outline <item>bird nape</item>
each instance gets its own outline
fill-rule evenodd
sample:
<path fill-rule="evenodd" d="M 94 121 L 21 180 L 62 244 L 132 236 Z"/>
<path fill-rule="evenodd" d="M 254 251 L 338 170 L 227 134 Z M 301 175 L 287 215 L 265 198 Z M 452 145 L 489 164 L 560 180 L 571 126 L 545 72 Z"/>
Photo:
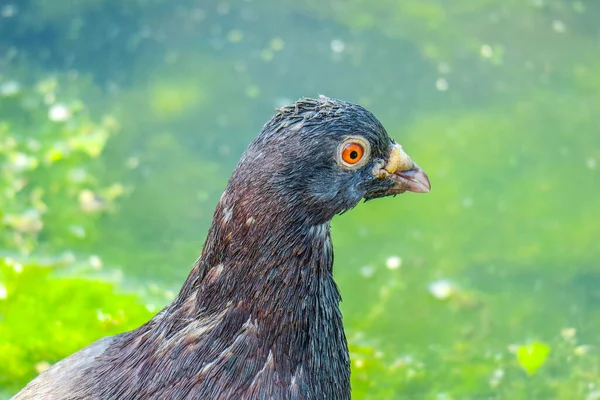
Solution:
<path fill-rule="evenodd" d="M 354 207 L 363 199 L 368 200 L 406 192 L 429 192 L 430 185 L 426 175 L 387 133 L 379 121 L 361 106 L 321 96 L 317 99 L 303 99 L 279 109 L 242 156 L 217 206 L 203 250 L 176 299 L 144 325 L 132 331 L 102 339 L 54 365 L 24 388 L 14 399 L 332 399 L 350 399 L 350 361 L 339 305 L 340 295 L 332 276 L 333 256 L 329 224 L 333 217 Z"/>

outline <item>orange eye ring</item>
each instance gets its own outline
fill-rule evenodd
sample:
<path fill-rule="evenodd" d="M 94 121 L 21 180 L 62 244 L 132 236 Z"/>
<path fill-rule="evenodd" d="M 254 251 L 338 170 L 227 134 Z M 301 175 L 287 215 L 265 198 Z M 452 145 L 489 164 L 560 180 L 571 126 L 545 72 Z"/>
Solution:
<path fill-rule="evenodd" d="M 360 143 L 352 142 L 345 145 L 342 151 L 341 157 L 344 162 L 350 165 L 353 165 L 359 162 L 362 158 L 364 154 L 364 147 Z"/>

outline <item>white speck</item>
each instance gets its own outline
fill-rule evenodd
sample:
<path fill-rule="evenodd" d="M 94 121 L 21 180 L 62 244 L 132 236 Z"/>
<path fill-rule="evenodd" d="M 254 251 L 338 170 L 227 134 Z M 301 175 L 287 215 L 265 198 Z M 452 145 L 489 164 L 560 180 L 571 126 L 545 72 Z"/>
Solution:
<path fill-rule="evenodd" d="M 489 383 L 492 388 L 494 388 L 498 386 L 504 376 L 504 370 L 499 368 L 499 369 L 494 370 L 490 379 Z"/>
<path fill-rule="evenodd" d="M 9 18 L 15 16 L 17 12 L 17 7 L 11 4 L 7 4 L 9 5 L 5 5 L 0 11 L 0 16 L 1 16 L 5 18 Z"/>
<path fill-rule="evenodd" d="M 59 122 L 68 120 L 71 116 L 71 112 L 65 105 L 61 104 L 55 104 L 49 108 L 48 117 L 51 121 Z"/>
<path fill-rule="evenodd" d="M 96 255 L 92 255 L 89 259 L 89 264 L 95 269 L 101 269 L 103 265 L 103 264 L 100 258 Z"/>
<path fill-rule="evenodd" d="M 535 7 L 542 8 L 544 5 L 544 0 L 532 0 L 533 6 Z"/>
<path fill-rule="evenodd" d="M 6 299 L 8 294 L 7 291 L 6 287 L 2 284 L 0 284 L 0 299 L 2 300 Z"/>
<path fill-rule="evenodd" d="M 36 371 L 40 374 L 45 371 L 49 369 L 51 366 L 52 365 L 48 362 L 46 361 L 42 361 L 38 363 L 35 366 Z"/>
<path fill-rule="evenodd" d="M 253 225 L 255 222 L 255 220 L 252 216 L 250 217 L 246 220 L 246 225 Z"/>
<path fill-rule="evenodd" d="M 360 272 L 363 277 L 368 278 L 369 278 L 374 275 L 375 270 L 373 266 L 368 265 L 360 268 Z"/>
<path fill-rule="evenodd" d="M 68 264 L 75 262 L 76 258 L 74 254 L 71 252 L 64 252 L 61 256 L 61 261 Z"/>
<path fill-rule="evenodd" d="M 576 1 L 574 2 L 573 3 L 573 10 L 576 12 L 581 13 L 585 12 L 585 8 L 584 4 L 580 1 Z"/>
<path fill-rule="evenodd" d="M 20 92 L 21 88 L 19 83 L 15 81 L 8 81 L 0 85 L 0 95 L 7 97 L 16 95 Z"/>
<path fill-rule="evenodd" d="M 469 197 L 465 198 L 464 198 L 462 202 L 463 207 L 468 208 L 470 208 L 473 204 L 473 199 Z"/>
<path fill-rule="evenodd" d="M 218 149 L 218 153 L 223 156 L 227 156 L 230 152 L 231 150 L 229 146 L 227 145 L 220 145 Z"/>
<path fill-rule="evenodd" d="M 232 214 L 232 210 L 228 208 L 225 208 L 223 211 L 223 222 L 226 223 L 231 219 Z"/>
<path fill-rule="evenodd" d="M 330 44 L 331 48 L 332 51 L 336 53 L 340 53 L 344 51 L 345 49 L 345 43 L 341 40 L 337 39 L 333 39 Z"/>
<path fill-rule="evenodd" d="M 72 225 L 69 227 L 69 231 L 76 237 L 79 238 L 83 238 L 86 236 L 86 232 L 84 228 L 82 226 L 78 225 Z"/>
<path fill-rule="evenodd" d="M 41 147 L 41 145 L 39 141 L 35 139 L 31 138 L 28 138 L 26 144 L 27 148 L 32 151 L 38 151 Z"/>
<path fill-rule="evenodd" d="M 327 228 L 326 224 L 321 224 L 319 225 L 315 225 L 310 228 L 311 230 L 311 234 L 315 236 L 322 237 L 326 237 L 327 235 Z"/>
<path fill-rule="evenodd" d="M 582 356 L 586 355 L 589 351 L 590 350 L 590 346 L 588 345 L 579 345 L 581 346 L 577 346 L 574 350 L 574 354 L 578 356 Z"/>
<path fill-rule="evenodd" d="M 453 295 L 456 291 L 456 285 L 452 282 L 446 279 L 436 281 L 432 282 L 428 285 L 429 293 L 437 299 L 443 300 L 448 298 Z"/>
<path fill-rule="evenodd" d="M 284 49 L 285 45 L 285 43 L 283 39 L 279 37 L 277 37 L 272 39 L 271 39 L 269 43 L 269 47 L 274 51 L 280 51 Z"/>
<path fill-rule="evenodd" d="M 22 273 L 23 269 L 23 268 L 22 264 L 18 263 L 14 263 L 12 267 L 14 272 L 18 274 Z"/>
<path fill-rule="evenodd" d="M 152 304 L 146 304 L 145 307 L 148 310 L 146 311 L 152 312 L 150 313 L 156 312 L 157 308 L 156 305 Z"/>
<path fill-rule="evenodd" d="M 589 393 L 586 398 L 585 400 L 600 400 L 600 391 L 594 391 L 590 393 Z"/>
<path fill-rule="evenodd" d="M 354 363 L 357 368 L 362 368 L 364 365 L 364 361 L 359 359 L 360 360 L 356 360 Z"/>
<path fill-rule="evenodd" d="M 436 82 L 436 89 L 439 91 L 447 91 L 449 86 L 448 81 L 444 78 L 438 78 Z"/>
<path fill-rule="evenodd" d="M 96 315 L 98 321 L 103 322 L 110 320 L 111 318 L 109 314 L 105 314 L 102 310 L 97 310 Z"/>
<path fill-rule="evenodd" d="M 595 158 L 591 157 L 587 159 L 586 164 L 588 168 L 592 170 L 596 169 L 597 165 L 597 162 Z"/>
<path fill-rule="evenodd" d="M 485 58 L 491 58 L 493 55 L 493 51 L 492 47 L 486 44 L 485 44 L 481 46 L 480 50 L 480 54 Z"/>
<path fill-rule="evenodd" d="M 559 33 L 563 33 L 566 31 L 566 27 L 565 25 L 562 21 L 558 20 L 554 20 L 552 24 L 552 27 L 555 32 Z"/>
<path fill-rule="evenodd" d="M 229 13 L 231 8 L 229 4 L 224 2 L 220 2 L 217 7 L 217 10 L 218 14 L 223 15 L 225 15 Z"/>
<path fill-rule="evenodd" d="M 240 42 L 242 39 L 243 41 L 244 36 L 243 32 L 239 30 L 233 30 L 228 33 L 227 38 L 230 42 L 235 43 Z"/>
<path fill-rule="evenodd" d="M 402 263 L 402 259 L 400 257 L 396 256 L 390 256 L 386 261 L 386 267 L 391 270 L 395 270 L 401 267 Z"/>
<path fill-rule="evenodd" d="M 85 181 L 87 177 L 87 172 L 82 168 L 77 168 L 69 171 L 68 176 L 69 180 L 76 183 L 81 183 Z"/>
<path fill-rule="evenodd" d="M 126 162 L 126 166 L 131 169 L 134 169 L 138 167 L 139 165 L 139 158 L 135 157 L 131 156 L 133 157 L 129 157 Z"/>
<path fill-rule="evenodd" d="M 16 153 L 12 158 L 12 165 L 17 171 L 21 171 L 32 167 L 36 165 L 36 162 L 34 158 L 27 155 L 23 153 Z"/>
<path fill-rule="evenodd" d="M 438 72 L 441 74 L 449 74 L 451 69 L 449 64 L 445 62 L 441 62 L 438 66 Z"/>
<path fill-rule="evenodd" d="M 574 328 L 565 328 L 561 330 L 561 335 L 565 340 L 569 340 L 573 339 L 576 333 L 576 329 Z"/>

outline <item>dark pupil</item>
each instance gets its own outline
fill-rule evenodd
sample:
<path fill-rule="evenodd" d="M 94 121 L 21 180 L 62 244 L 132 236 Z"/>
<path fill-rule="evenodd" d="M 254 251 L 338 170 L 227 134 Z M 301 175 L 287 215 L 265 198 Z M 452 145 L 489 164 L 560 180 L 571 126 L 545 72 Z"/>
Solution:
<path fill-rule="evenodd" d="M 354 151 L 351 151 L 350 156 L 351 159 L 356 159 L 358 156 L 358 152 L 356 150 L 352 150 Z"/>

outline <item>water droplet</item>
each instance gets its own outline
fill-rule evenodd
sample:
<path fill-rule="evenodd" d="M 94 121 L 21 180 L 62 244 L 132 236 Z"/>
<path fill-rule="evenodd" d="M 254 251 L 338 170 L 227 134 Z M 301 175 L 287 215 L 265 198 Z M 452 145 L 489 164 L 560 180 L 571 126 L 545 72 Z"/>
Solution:
<path fill-rule="evenodd" d="M 75 237 L 79 238 L 83 238 L 86 236 L 86 232 L 84 228 L 82 226 L 78 225 L 71 225 L 69 228 L 69 232 L 71 232 Z"/>
<path fill-rule="evenodd" d="M 250 98 L 257 98 L 260 94 L 260 88 L 256 85 L 251 85 L 247 87 L 245 91 L 246 96 Z"/>
<path fill-rule="evenodd" d="M 10 4 L 3 6 L 0 10 L 0 16 L 4 17 L 5 18 L 9 18 L 13 17 L 17 14 L 17 10 L 18 11 L 16 6 L 11 4 Z"/>
<path fill-rule="evenodd" d="M 449 64 L 445 62 L 441 62 L 438 66 L 438 72 L 441 74 L 446 74 L 450 73 L 451 69 Z"/>
<path fill-rule="evenodd" d="M 402 263 L 402 259 L 400 257 L 396 256 L 390 256 L 386 261 L 386 267 L 391 270 L 395 270 L 401 267 Z"/>
<path fill-rule="evenodd" d="M 577 346 L 574 350 L 574 354 L 578 356 L 583 356 L 587 354 L 590 350 L 590 346 L 588 345 L 579 345 L 581 346 Z"/>
<path fill-rule="evenodd" d="M 0 95 L 7 97 L 16 95 L 20 92 L 21 88 L 20 84 L 18 82 L 14 81 L 8 81 L 1 84 L 0 85 Z"/>
<path fill-rule="evenodd" d="M 126 162 L 126 166 L 131 169 L 134 169 L 138 167 L 139 165 L 139 158 L 132 156 L 133 157 L 129 157 Z"/>
<path fill-rule="evenodd" d="M 55 104 L 50 107 L 48 114 L 48 117 L 51 121 L 60 122 L 68 120 L 71 116 L 71 111 L 65 105 L 61 104 Z"/>
<path fill-rule="evenodd" d="M 494 388 L 498 386 L 504 376 L 504 370 L 499 368 L 499 369 L 494 370 L 490 379 L 489 383 L 492 388 Z"/>
<path fill-rule="evenodd" d="M 41 361 L 35 365 L 35 368 L 38 373 L 41 373 L 47 370 L 51 367 L 51 364 L 49 362 L 45 361 Z"/>
<path fill-rule="evenodd" d="M 373 266 L 368 265 L 360 268 L 360 272 L 363 277 L 368 278 L 369 278 L 374 275 L 375 269 Z"/>
<path fill-rule="evenodd" d="M 90 255 L 89 262 L 90 266 L 95 269 L 101 269 L 103 265 L 102 260 L 96 255 L 92 255 L 91 257 Z"/>
<path fill-rule="evenodd" d="M 492 47 L 486 44 L 485 44 L 481 46 L 480 50 L 480 54 L 485 58 L 491 58 L 493 55 L 493 51 Z"/>
<path fill-rule="evenodd" d="M 561 335 L 565 340 L 569 340 L 573 339 L 576 333 L 576 329 L 574 328 L 565 328 L 561 330 Z"/>
<path fill-rule="evenodd" d="M 532 0 L 532 3 L 534 7 L 540 8 L 544 7 L 544 0 Z"/>
<path fill-rule="evenodd" d="M 436 89 L 439 91 L 447 91 L 449 86 L 449 85 L 446 79 L 444 78 L 438 78 L 436 82 Z"/>
<path fill-rule="evenodd" d="M 562 21 L 558 20 L 554 20 L 552 24 L 552 27 L 555 32 L 559 33 L 563 33 L 566 31 L 566 27 L 565 25 Z"/>
<path fill-rule="evenodd" d="M 97 310 L 96 315 L 98 321 L 103 322 L 110 320 L 110 315 L 106 314 L 101 310 Z"/>
<path fill-rule="evenodd" d="M 573 9 L 576 12 L 581 13 L 585 12 L 585 8 L 584 4 L 580 1 L 576 1 L 572 3 Z"/>
<path fill-rule="evenodd" d="M 336 53 L 340 53 L 344 51 L 345 49 L 345 44 L 342 40 L 338 39 L 335 39 L 331 41 L 330 46 L 332 51 Z"/>
<path fill-rule="evenodd" d="M 230 42 L 235 43 L 239 42 L 243 40 L 244 36 L 243 32 L 240 30 L 233 30 L 228 33 L 227 38 Z"/>
<path fill-rule="evenodd" d="M 587 159 L 586 164 L 588 168 L 592 170 L 596 169 L 597 165 L 597 162 L 595 158 L 591 157 Z"/>
<path fill-rule="evenodd" d="M 430 294 L 437 299 L 444 300 L 450 297 L 456 293 L 456 285 L 452 282 L 446 279 L 440 279 L 442 280 L 435 281 L 429 284 L 428 287 Z"/>
<path fill-rule="evenodd" d="M 285 43 L 283 39 L 278 37 L 271 39 L 269 43 L 269 47 L 274 51 L 280 51 L 284 49 Z"/>
<path fill-rule="evenodd" d="M 274 58 L 274 54 L 272 50 L 268 49 L 263 49 L 260 55 L 260 57 L 263 61 L 268 62 L 270 61 Z"/>

